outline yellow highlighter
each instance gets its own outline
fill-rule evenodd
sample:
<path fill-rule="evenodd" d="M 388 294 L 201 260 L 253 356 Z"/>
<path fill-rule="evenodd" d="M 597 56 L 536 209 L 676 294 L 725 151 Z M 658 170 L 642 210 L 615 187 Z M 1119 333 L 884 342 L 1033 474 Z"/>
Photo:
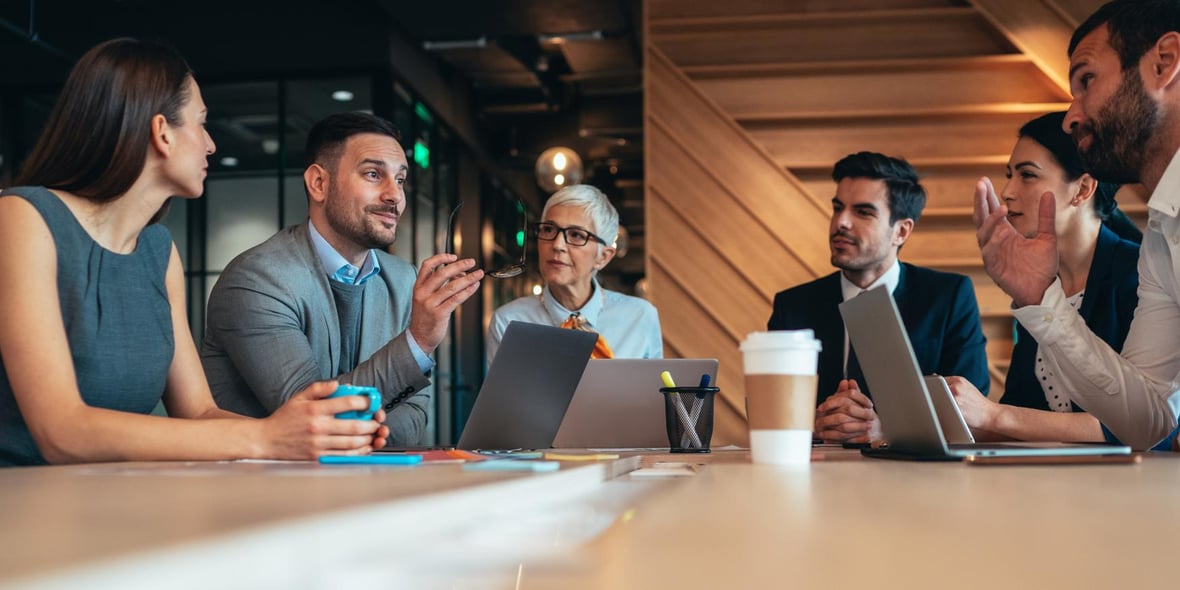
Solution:
<path fill-rule="evenodd" d="M 660 376 L 663 382 L 665 387 L 670 388 L 676 387 L 670 372 L 665 370 L 666 371 L 661 372 Z"/>

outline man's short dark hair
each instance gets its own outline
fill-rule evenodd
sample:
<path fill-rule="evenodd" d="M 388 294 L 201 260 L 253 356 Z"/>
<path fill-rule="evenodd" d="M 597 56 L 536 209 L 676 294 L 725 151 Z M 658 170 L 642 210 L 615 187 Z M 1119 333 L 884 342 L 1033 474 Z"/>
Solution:
<path fill-rule="evenodd" d="M 392 123 L 380 117 L 360 112 L 345 112 L 330 115 L 316 123 L 307 134 L 304 169 L 316 163 L 329 169 L 334 169 L 338 162 L 345 144 L 350 137 L 362 134 L 377 134 L 391 137 L 400 143 L 400 132 Z"/>
<path fill-rule="evenodd" d="M 862 178 L 883 180 L 887 186 L 891 226 L 901 219 L 912 219 L 916 224 L 926 203 L 926 192 L 919 182 L 918 174 L 907 161 L 872 152 L 860 152 L 846 156 L 835 164 L 831 177 L 837 183 L 846 178 Z"/>
<path fill-rule="evenodd" d="M 1069 44 L 1068 53 L 1071 57 L 1081 40 L 1104 24 L 1108 26 L 1111 46 L 1119 56 L 1122 69 L 1126 71 L 1137 66 L 1144 54 L 1167 32 L 1180 30 L 1180 3 L 1176 0 L 1114 0 L 1102 6 L 1075 30 Z"/>

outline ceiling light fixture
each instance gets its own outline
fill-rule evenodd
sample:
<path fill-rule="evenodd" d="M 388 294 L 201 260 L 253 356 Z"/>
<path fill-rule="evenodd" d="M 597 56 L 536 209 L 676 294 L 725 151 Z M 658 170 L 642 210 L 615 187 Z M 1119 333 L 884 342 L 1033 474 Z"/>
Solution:
<path fill-rule="evenodd" d="M 235 157 L 231 156 L 225 156 L 220 159 L 220 165 L 227 167 L 235 167 L 239 164 L 239 160 Z"/>
<path fill-rule="evenodd" d="M 552 193 L 566 186 L 578 184 L 583 180 L 583 164 L 581 159 L 575 151 L 567 147 L 559 146 L 547 149 L 538 157 L 535 167 L 535 174 L 538 185 L 548 193 Z"/>
<path fill-rule="evenodd" d="M 354 98 L 354 93 L 348 90 L 342 90 L 344 89 L 332 92 L 331 96 L 333 100 L 340 102 L 351 102 Z"/>
<path fill-rule="evenodd" d="M 600 30 L 594 30 L 592 31 L 576 32 L 561 34 L 546 34 L 538 35 L 538 41 L 542 43 L 562 44 L 573 41 L 600 41 L 604 39 L 604 33 Z"/>

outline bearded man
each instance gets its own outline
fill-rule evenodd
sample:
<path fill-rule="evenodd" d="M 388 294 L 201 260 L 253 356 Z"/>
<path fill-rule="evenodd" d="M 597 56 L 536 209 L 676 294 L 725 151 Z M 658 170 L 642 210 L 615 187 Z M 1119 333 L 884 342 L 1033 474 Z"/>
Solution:
<path fill-rule="evenodd" d="M 247 416 L 266 417 L 311 382 L 334 379 L 342 383 L 376 387 L 381 393 L 393 446 L 420 445 L 427 425 L 429 375 L 434 365 L 430 356 L 446 334 L 452 311 L 477 291 L 484 272 L 474 268 L 474 260 L 441 253 L 426 259 L 417 273 L 410 264 L 385 252 L 394 242 L 397 226 L 406 206 L 405 184 L 409 168 L 397 129 L 386 120 L 364 113 L 339 113 L 319 121 L 308 133 L 304 179 L 309 201 L 309 221 L 285 229 L 234 259 L 219 277 L 208 301 L 207 326 L 200 357 L 215 399 L 221 407 Z"/>

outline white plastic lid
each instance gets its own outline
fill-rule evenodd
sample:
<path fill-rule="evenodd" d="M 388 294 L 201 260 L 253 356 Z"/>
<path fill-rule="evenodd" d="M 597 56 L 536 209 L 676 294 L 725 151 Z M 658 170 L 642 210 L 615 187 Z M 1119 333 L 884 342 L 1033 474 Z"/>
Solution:
<path fill-rule="evenodd" d="M 749 333 L 746 338 L 740 345 L 739 349 L 744 352 L 754 350 L 777 349 L 808 350 L 822 351 L 821 342 L 815 338 L 813 330 L 808 329 L 803 330 L 756 332 Z"/>

